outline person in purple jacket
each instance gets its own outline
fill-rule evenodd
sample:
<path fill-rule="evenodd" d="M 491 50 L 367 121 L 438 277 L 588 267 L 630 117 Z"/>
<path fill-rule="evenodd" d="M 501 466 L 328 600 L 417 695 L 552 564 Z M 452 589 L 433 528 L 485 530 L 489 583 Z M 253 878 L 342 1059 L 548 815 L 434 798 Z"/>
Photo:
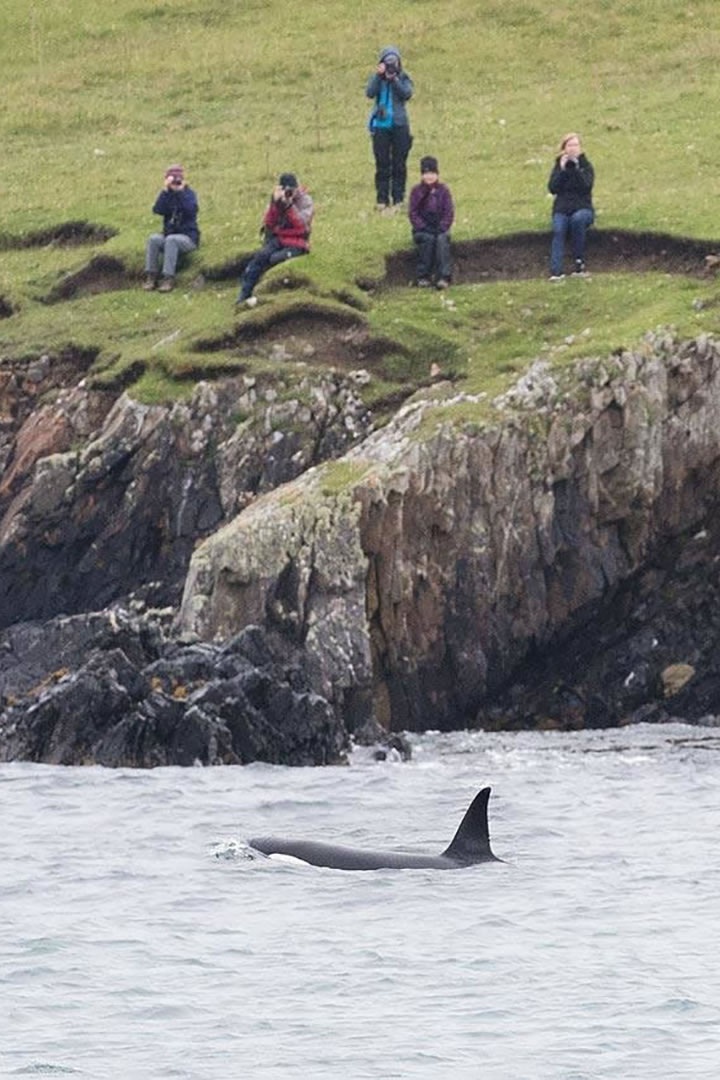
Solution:
<path fill-rule="evenodd" d="M 449 286 L 452 275 L 449 231 L 454 219 L 454 206 L 449 188 L 439 181 L 439 170 L 437 158 L 426 156 L 420 161 L 421 182 L 413 187 L 410 197 L 409 214 L 417 255 L 415 284 L 419 287 L 430 287 L 435 276 L 436 289 L 444 289 Z"/>

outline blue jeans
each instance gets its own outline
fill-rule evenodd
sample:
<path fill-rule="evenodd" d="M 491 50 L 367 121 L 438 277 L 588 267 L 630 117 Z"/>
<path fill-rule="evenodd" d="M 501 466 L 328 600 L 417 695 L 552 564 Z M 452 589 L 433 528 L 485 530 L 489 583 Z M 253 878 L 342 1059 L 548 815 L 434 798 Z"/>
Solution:
<path fill-rule="evenodd" d="M 564 254 L 565 238 L 569 231 L 570 235 L 573 259 L 584 261 L 585 236 L 588 228 L 594 223 L 594 212 L 590 209 L 582 208 L 570 214 L 560 213 L 553 213 L 552 220 L 551 275 L 561 275 L 564 271 Z"/>
<path fill-rule="evenodd" d="M 285 245 L 276 237 L 271 237 L 262 248 L 252 256 L 245 269 L 241 281 L 241 287 L 237 302 L 247 299 L 252 293 L 256 284 L 262 275 L 268 268 L 288 259 L 308 254 L 306 249 Z"/>

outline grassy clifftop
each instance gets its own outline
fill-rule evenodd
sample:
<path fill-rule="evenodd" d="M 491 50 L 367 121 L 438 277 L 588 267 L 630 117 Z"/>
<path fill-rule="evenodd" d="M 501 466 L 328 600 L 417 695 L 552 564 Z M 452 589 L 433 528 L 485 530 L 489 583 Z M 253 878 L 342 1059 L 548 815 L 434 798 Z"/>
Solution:
<path fill-rule="evenodd" d="M 415 140 L 409 167 L 413 183 L 421 154 L 435 152 L 457 201 L 456 241 L 546 229 L 550 205 L 544 188 L 558 138 L 566 129 L 579 129 L 596 168 L 598 228 L 652 231 L 709 240 L 719 236 L 715 117 L 720 100 L 719 33 L 715 0 L 600 0 L 585 6 L 565 0 L 466 0 L 379 2 L 245 0 L 239 4 L 189 0 L 117 0 L 106 6 L 87 0 L 5 0 L 0 55 L 6 83 L 0 121 L 5 151 L 0 169 L 0 294 L 11 316 L 0 320 L 0 355 L 18 357 L 71 344 L 97 349 L 96 375 L 136 380 L 136 393 L 149 399 L 183 393 L 201 371 L 331 358 L 374 371 L 367 393 L 382 398 L 427 380 L 431 365 L 463 377 L 468 388 L 493 390 L 541 351 L 558 360 L 623 345 L 656 323 L 672 323 L 689 332 L 720 327 L 713 284 L 657 260 L 653 273 L 607 273 L 552 289 L 541 275 L 507 282 L 466 273 L 449 299 L 414 292 L 399 283 L 363 294 L 356 280 L 381 281 L 387 255 L 408 245 L 407 219 L 376 217 L 364 84 L 382 44 L 398 43 L 417 89 L 410 111 Z M 292 267 L 294 290 L 276 290 L 278 271 L 261 288 L 268 302 L 257 314 L 272 332 L 274 314 L 294 310 L 274 332 L 236 335 L 232 305 L 237 279 L 222 270 L 256 245 L 260 217 L 274 176 L 288 168 L 312 189 L 317 205 L 313 255 Z M 182 160 L 201 203 L 202 246 L 183 278 L 184 288 L 169 296 L 146 295 L 136 288 L 145 237 L 156 225 L 150 210 L 167 162 Z M 57 228 L 72 221 L 90 222 L 115 233 L 106 241 L 88 234 L 80 246 L 65 246 Z M 188 287 L 202 269 L 212 271 L 203 290 Z M 85 280 L 73 291 L 73 277 L 94 259 Z M 278 347 L 284 337 L 297 338 L 299 352 Z M 517 245 L 516 263 L 528 259 L 528 248 Z M 314 314 L 303 322 L 298 312 L 310 304 Z"/>

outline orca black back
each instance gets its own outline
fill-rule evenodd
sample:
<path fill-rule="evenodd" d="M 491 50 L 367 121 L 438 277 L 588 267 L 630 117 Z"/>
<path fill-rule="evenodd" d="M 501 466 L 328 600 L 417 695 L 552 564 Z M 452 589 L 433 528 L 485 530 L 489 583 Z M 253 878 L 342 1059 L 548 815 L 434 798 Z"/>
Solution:
<path fill-rule="evenodd" d="M 488 802 L 491 790 L 488 786 L 477 794 L 464 816 L 450 844 L 442 854 L 434 855 L 395 851 L 371 851 L 346 847 L 313 840 L 297 840 L 275 837 L 263 837 L 250 840 L 250 845 L 266 855 L 287 855 L 317 866 L 348 870 L 405 869 L 456 869 L 484 862 L 501 861 L 491 851 L 488 823 Z"/>

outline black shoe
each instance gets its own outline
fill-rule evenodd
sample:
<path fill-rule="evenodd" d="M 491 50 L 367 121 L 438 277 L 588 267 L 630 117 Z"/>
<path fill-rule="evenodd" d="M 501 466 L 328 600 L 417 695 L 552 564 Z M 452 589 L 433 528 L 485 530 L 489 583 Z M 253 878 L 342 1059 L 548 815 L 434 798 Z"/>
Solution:
<path fill-rule="evenodd" d="M 578 275 L 583 275 L 586 273 L 585 262 L 581 259 L 576 259 L 574 267 L 573 274 Z"/>

